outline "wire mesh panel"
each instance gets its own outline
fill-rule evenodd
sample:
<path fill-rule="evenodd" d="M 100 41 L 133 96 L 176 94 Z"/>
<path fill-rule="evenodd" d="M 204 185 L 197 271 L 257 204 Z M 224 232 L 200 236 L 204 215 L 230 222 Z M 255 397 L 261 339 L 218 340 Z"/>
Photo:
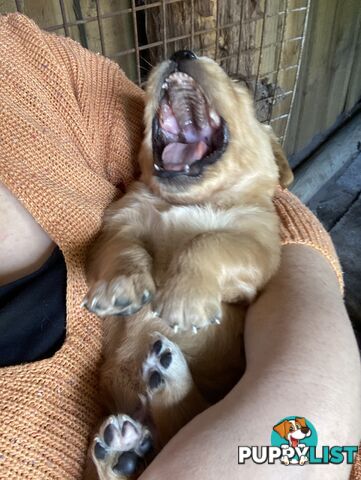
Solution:
<path fill-rule="evenodd" d="M 73 38 L 89 49 L 102 54 L 117 62 L 130 78 L 141 86 L 145 84 L 149 72 L 153 65 L 179 49 L 191 49 L 200 55 L 206 55 L 218 61 L 229 75 L 236 80 L 245 82 L 254 93 L 257 115 L 260 121 L 270 123 L 281 141 L 285 140 L 295 95 L 307 25 L 310 0 L 93 0 L 0 0 L 0 12 L 19 11 L 34 19 L 45 30 Z"/>

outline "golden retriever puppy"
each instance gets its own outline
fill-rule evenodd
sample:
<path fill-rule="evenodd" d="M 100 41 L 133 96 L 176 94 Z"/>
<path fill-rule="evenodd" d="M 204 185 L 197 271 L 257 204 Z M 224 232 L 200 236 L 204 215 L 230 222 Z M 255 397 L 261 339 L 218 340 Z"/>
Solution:
<path fill-rule="evenodd" d="M 140 153 L 141 179 L 133 184 L 127 194 L 106 211 L 103 229 L 91 255 L 88 271 L 89 289 L 85 302 L 88 309 L 105 319 L 105 360 L 101 374 L 102 394 L 111 414 L 100 426 L 91 446 L 90 453 L 100 479 L 136 478 L 149 460 L 185 423 L 227 393 L 240 377 L 245 367 L 242 343 L 243 321 L 243 304 L 251 301 L 278 268 L 280 256 L 279 223 L 272 201 L 277 182 L 291 179 L 290 169 L 273 135 L 256 120 L 249 93 L 231 80 L 215 62 L 206 57 L 196 57 L 191 51 L 180 51 L 154 69 L 148 82 L 145 115 L 145 134 Z"/>

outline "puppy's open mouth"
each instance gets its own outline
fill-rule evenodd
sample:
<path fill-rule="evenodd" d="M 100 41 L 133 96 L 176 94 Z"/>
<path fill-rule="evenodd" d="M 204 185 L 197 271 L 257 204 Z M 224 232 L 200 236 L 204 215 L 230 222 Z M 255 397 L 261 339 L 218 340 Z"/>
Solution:
<path fill-rule="evenodd" d="M 226 123 L 209 103 L 200 85 L 189 75 L 183 72 L 177 71 L 170 74 L 164 81 L 161 91 L 159 106 L 153 120 L 152 131 L 152 137 L 155 174 L 162 177 L 171 177 L 177 175 L 197 176 L 201 174 L 204 167 L 217 161 L 222 155 L 228 145 L 228 131 Z"/>
<path fill-rule="evenodd" d="M 299 443 L 299 440 L 290 436 L 291 441 L 292 445 L 293 448 L 297 447 Z"/>

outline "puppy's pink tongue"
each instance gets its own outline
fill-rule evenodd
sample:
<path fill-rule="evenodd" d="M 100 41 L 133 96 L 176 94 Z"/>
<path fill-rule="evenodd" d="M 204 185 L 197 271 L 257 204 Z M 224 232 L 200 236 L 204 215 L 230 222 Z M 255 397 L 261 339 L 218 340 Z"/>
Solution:
<path fill-rule="evenodd" d="M 162 155 L 163 169 L 171 171 L 182 171 L 185 169 L 186 165 L 190 165 L 199 160 L 204 156 L 208 149 L 206 143 L 202 141 L 190 144 L 176 143 L 168 144 L 164 149 Z"/>

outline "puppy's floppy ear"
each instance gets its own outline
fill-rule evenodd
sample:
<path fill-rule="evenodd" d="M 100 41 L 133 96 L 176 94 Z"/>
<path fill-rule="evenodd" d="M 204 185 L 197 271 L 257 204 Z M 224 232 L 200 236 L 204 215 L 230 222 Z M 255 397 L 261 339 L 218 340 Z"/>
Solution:
<path fill-rule="evenodd" d="M 273 430 L 279 434 L 282 438 L 287 438 L 288 428 L 288 424 L 290 423 L 286 420 L 282 422 L 273 427 Z"/>
<path fill-rule="evenodd" d="M 272 148 L 276 163 L 278 167 L 279 173 L 279 182 L 282 187 L 286 187 L 290 185 L 293 181 L 294 177 L 291 169 L 288 163 L 288 161 L 281 146 L 271 127 L 267 125 L 262 125 L 270 138 Z"/>
<path fill-rule="evenodd" d="M 299 423 L 301 426 L 302 427 L 307 427 L 307 425 L 306 421 L 304 417 L 296 417 L 295 420 L 295 422 Z"/>

